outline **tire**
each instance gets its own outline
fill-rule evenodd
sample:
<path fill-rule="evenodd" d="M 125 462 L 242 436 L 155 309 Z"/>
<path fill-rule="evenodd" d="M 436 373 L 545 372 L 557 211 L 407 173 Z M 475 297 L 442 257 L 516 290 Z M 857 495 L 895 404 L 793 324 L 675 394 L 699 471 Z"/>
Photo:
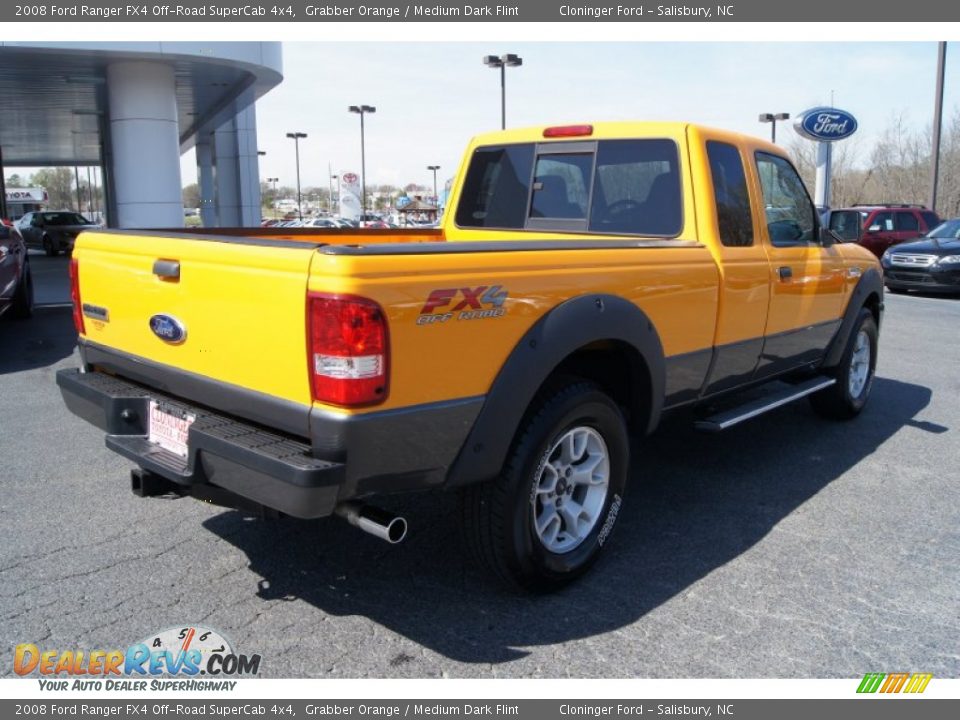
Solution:
<path fill-rule="evenodd" d="M 583 575 L 595 562 L 608 541 L 621 509 L 629 464 L 629 447 L 625 418 L 611 398 L 590 382 L 572 381 L 538 395 L 520 427 L 499 477 L 467 488 L 463 492 L 463 528 L 472 553 L 508 586 L 535 592 L 553 591 Z M 573 508 L 581 509 L 574 520 Z"/>
<path fill-rule="evenodd" d="M 51 239 L 50 237 L 45 235 L 42 239 L 42 246 L 45 253 L 48 257 L 54 257 L 59 254 L 59 250 L 55 243 Z"/>
<path fill-rule="evenodd" d="M 820 415 L 831 419 L 846 420 L 854 418 L 861 412 L 869 397 L 874 377 L 877 355 L 878 332 L 876 323 L 870 310 L 862 308 L 850 336 L 840 362 L 833 372 L 837 382 L 833 385 L 810 396 L 812 408 Z"/>
<path fill-rule="evenodd" d="M 15 318 L 20 319 L 27 319 L 33 316 L 34 298 L 34 291 L 29 263 L 25 263 L 22 276 L 14 295 L 12 305 L 12 313 Z"/>

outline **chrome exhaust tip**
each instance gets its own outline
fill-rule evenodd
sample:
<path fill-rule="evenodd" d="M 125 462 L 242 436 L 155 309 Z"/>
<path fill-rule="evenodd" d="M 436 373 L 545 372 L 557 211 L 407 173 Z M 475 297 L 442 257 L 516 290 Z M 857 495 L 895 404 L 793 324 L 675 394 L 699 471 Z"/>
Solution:
<path fill-rule="evenodd" d="M 391 544 L 398 544 L 405 539 L 408 527 L 407 521 L 402 517 L 378 508 L 354 501 L 348 501 L 338 504 L 334 510 L 335 514 L 346 520 L 351 525 Z"/>

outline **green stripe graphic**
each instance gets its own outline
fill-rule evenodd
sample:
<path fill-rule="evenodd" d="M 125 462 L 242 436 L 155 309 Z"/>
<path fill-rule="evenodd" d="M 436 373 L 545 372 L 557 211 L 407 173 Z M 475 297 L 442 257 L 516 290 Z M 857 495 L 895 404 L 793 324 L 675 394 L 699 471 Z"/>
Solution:
<path fill-rule="evenodd" d="M 886 675 L 883 673 L 867 673 L 864 677 L 856 692 L 859 693 L 876 693 Z"/>

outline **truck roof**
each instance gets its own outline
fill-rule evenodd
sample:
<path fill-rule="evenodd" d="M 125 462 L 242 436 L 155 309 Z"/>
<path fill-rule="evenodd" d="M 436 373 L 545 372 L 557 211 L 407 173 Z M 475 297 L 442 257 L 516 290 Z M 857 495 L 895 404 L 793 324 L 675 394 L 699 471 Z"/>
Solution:
<path fill-rule="evenodd" d="M 584 122 L 562 123 L 501 130 L 481 134 L 473 137 L 471 146 L 510 143 L 563 141 L 582 139 L 588 140 L 654 137 L 673 137 L 684 135 L 689 128 L 696 127 L 725 137 L 734 143 L 745 141 L 766 146 L 783 154 L 783 149 L 758 137 L 683 121 L 603 121 L 599 122 Z M 544 132 L 551 128 L 566 129 L 582 128 L 582 134 L 569 134 L 553 137 L 546 137 Z"/>

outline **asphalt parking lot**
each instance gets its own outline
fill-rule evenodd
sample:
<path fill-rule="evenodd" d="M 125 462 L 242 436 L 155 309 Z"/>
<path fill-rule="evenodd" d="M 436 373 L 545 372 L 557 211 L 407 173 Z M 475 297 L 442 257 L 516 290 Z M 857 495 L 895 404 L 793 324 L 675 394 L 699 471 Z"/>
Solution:
<path fill-rule="evenodd" d="M 262 676 L 277 677 L 861 677 L 866 672 L 925 671 L 940 677 L 960 677 L 960 448 L 960 299 L 887 295 L 877 378 L 870 404 L 858 420 L 843 425 L 821 421 L 801 402 L 714 437 L 695 433 L 686 417 L 672 417 L 636 454 L 632 481 L 612 550 L 590 576 L 554 597 L 518 597 L 502 591 L 469 562 L 459 538 L 455 496 L 409 496 L 389 501 L 411 521 L 411 537 L 391 547 L 340 522 L 266 521 L 187 499 L 137 498 L 129 492 L 129 463 L 105 448 L 102 433 L 66 412 L 54 382 L 55 370 L 77 365 L 70 309 L 46 306 L 29 322 L 0 321 L 0 632 L 5 652 L 0 674 L 11 675 L 13 646 L 26 642 L 59 649 L 124 647 L 161 628 L 198 622 L 222 631 L 240 652 L 262 654 Z M 62 303 L 66 260 L 31 256 L 43 300 Z"/>

